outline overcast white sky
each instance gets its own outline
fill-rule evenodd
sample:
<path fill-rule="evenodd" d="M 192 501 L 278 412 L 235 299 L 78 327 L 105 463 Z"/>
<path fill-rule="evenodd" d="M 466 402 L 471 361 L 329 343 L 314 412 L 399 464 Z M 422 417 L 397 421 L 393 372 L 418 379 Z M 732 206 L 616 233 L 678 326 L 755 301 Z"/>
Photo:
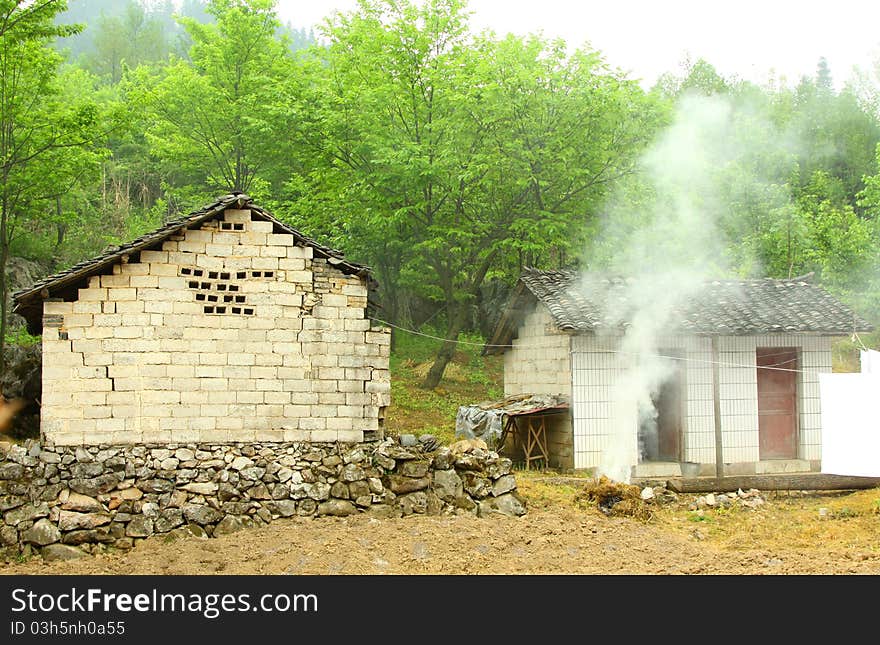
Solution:
<path fill-rule="evenodd" d="M 678 71 L 685 57 L 706 59 L 726 76 L 735 75 L 761 84 L 773 73 L 794 85 L 802 75 L 812 75 L 821 56 L 828 60 L 836 86 L 841 87 L 855 65 L 868 69 L 880 56 L 880 3 L 876 0 L 837 0 L 830 2 L 779 0 L 583 0 L 470 0 L 469 6 L 473 13 L 472 24 L 477 28 L 489 27 L 501 35 L 511 31 L 518 34 L 541 31 L 547 36 L 564 38 L 569 45 L 578 46 L 587 42 L 603 53 L 610 64 L 622 68 L 649 87 L 662 72 Z M 278 0 L 279 17 L 298 26 L 315 25 L 334 10 L 348 11 L 356 7 L 356 0 Z"/>

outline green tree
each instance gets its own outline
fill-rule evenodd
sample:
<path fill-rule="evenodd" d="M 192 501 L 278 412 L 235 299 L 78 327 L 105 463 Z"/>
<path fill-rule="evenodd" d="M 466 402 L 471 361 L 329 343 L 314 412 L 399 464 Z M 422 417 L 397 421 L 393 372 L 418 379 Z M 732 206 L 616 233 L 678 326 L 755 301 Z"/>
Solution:
<path fill-rule="evenodd" d="M 53 19 L 65 9 L 65 2 L 46 0 L 42 2 L 16 2 L 0 0 L 0 371 L 2 371 L 8 306 L 6 268 L 12 242 L 20 231 L 38 220 L 45 207 L 68 189 L 81 170 L 78 150 L 89 144 L 98 113 L 95 105 L 89 101 L 77 102 L 66 101 L 57 77 L 60 56 L 49 46 L 54 37 L 72 33 L 76 27 L 54 25 Z"/>
<path fill-rule="evenodd" d="M 398 323 L 407 291 L 437 302 L 445 317 L 445 339 L 422 386 L 437 386 L 473 310 L 483 283 L 517 255 L 545 263 L 548 256 L 576 248 L 608 183 L 630 171 L 637 152 L 655 126 L 654 106 L 635 83 L 608 69 L 596 51 L 580 51 L 568 57 L 564 44 L 536 37 L 496 39 L 491 33 L 475 37 L 468 30 L 466 4 L 459 0 L 432 0 L 421 5 L 389 0 L 362 0 L 356 13 L 336 16 L 327 27 L 328 45 L 313 68 L 313 96 L 302 99 L 315 108 L 298 112 L 301 136 L 320 152 L 321 168 L 303 181 L 316 189 L 316 196 L 302 202 L 301 209 L 325 213 L 323 224 L 334 227 L 378 269 L 392 319 Z"/>
<path fill-rule="evenodd" d="M 286 42 L 275 35 L 279 25 L 271 0 L 212 0 L 207 9 L 217 22 L 204 24 L 190 18 L 179 18 L 193 42 L 189 52 L 190 61 L 179 59 L 160 69 L 142 66 L 131 73 L 123 83 L 126 96 L 133 109 L 140 107 L 151 152 L 165 164 L 187 174 L 187 182 L 201 187 L 202 192 L 215 193 L 217 189 L 246 191 L 256 194 L 267 193 L 267 181 L 261 174 L 269 168 L 283 146 L 283 131 L 278 127 L 279 109 L 286 101 L 281 91 L 292 71 Z"/>
<path fill-rule="evenodd" d="M 94 40 L 94 53 L 88 56 L 88 68 L 95 73 L 108 79 L 110 83 L 117 84 L 121 79 L 124 66 L 135 67 L 142 63 L 157 62 L 166 58 L 169 52 L 169 47 L 160 20 L 147 13 L 139 3 L 129 0 L 122 15 L 102 15 L 97 19 Z"/>

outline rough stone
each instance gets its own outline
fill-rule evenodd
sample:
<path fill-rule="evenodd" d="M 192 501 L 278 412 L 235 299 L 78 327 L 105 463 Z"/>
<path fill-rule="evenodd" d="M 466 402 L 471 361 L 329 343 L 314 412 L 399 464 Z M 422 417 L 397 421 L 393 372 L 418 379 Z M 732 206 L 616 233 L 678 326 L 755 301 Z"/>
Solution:
<path fill-rule="evenodd" d="M 389 488 L 396 494 L 403 494 L 425 489 L 430 486 L 431 482 L 430 478 L 426 477 L 418 478 L 412 478 L 393 474 L 388 476 L 389 482 Z"/>
<path fill-rule="evenodd" d="M 126 536 L 130 537 L 145 538 L 153 535 L 154 529 L 154 524 L 153 519 L 143 516 L 136 516 L 126 525 Z"/>
<path fill-rule="evenodd" d="M 159 517 L 154 520 L 154 531 L 158 533 L 164 533 L 182 525 L 184 522 L 182 509 L 176 508 L 165 508 Z"/>
<path fill-rule="evenodd" d="M 11 526 L 4 525 L 0 525 L 0 545 L 9 546 L 17 544 L 18 540 L 18 533 L 17 529 Z"/>
<path fill-rule="evenodd" d="M 141 490 L 135 487 L 130 487 L 114 492 L 113 495 L 116 496 L 118 495 L 121 499 L 126 500 L 137 500 L 142 498 L 144 494 Z"/>
<path fill-rule="evenodd" d="M 343 468 L 341 475 L 342 481 L 350 482 L 359 481 L 365 479 L 365 474 L 362 468 L 352 462 Z"/>
<path fill-rule="evenodd" d="M 279 500 L 274 504 L 278 514 L 283 517 L 289 517 L 295 515 L 297 510 L 297 502 L 293 500 Z"/>
<path fill-rule="evenodd" d="M 230 464 L 229 467 L 231 470 L 240 471 L 246 468 L 253 466 L 253 462 L 250 458 L 243 456 L 236 457 Z"/>
<path fill-rule="evenodd" d="M 27 496 L 9 495 L 0 496 L 0 512 L 4 512 L 24 505 L 28 500 Z"/>
<path fill-rule="evenodd" d="M 74 478 L 92 478 L 104 474 L 104 468 L 102 464 L 97 462 L 89 462 L 87 463 L 76 463 L 71 467 L 70 471 Z"/>
<path fill-rule="evenodd" d="M 478 456 L 472 453 L 467 453 L 456 456 L 454 464 L 456 469 L 471 471 L 483 471 L 485 461 Z"/>
<path fill-rule="evenodd" d="M 330 493 L 331 497 L 335 498 L 344 499 L 349 499 L 349 488 L 345 483 L 341 481 L 336 481 L 331 487 Z"/>
<path fill-rule="evenodd" d="M 189 483 L 181 486 L 182 489 L 189 492 L 201 495 L 212 495 L 217 492 L 219 487 L 217 483 L 211 482 L 203 482 L 201 483 Z"/>
<path fill-rule="evenodd" d="M 5 523 L 11 526 L 15 526 L 22 522 L 35 520 L 49 515 L 49 508 L 47 503 L 42 502 L 37 504 L 30 503 L 18 507 L 5 513 L 4 518 Z"/>
<path fill-rule="evenodd" d="M 248 493 L 251 499 L 264 500 L 272 499 L 272 496 L 265 484 L 261 483 L 249 489 Z"/>
<path fill-rule="evenodd" d="M 396 466 L 395 460 L 387 456 L 377 452 L 377 453 L 373 455 L 373 463 L 387 471 L 393 471 Z"/>
<path fill-rule="evenodd" d="M 440 447 L 433 456 L 434 468 L 437 470 L 447 470 L 453 468 L 454 459 L 448 447 Z"/>
<path fill-rule="evenodd" d="M 415 513 L 420 514 L 424 514 L 427 510 L 427 496 L 423 490 L 402 496 L 397 499 L 397 503 L 401 508 L 406 516 Z"/>
<path fill-rule="evenodd" d="M 317 505 L 317 515 L 346 516 L 356 513 L 357 511 L 356 507 L 350 501 L 346 500 L 333 499 Z"/>
<path fill-rule="evenodd" d="M 419 444 L 417 437 L 413 434 L 407 434 L 401 434 L 399 438 L 400 445 L 404 447 L 413 447 Z"/>
<path fill-rule="evenodd" d="M 315 483 L 307 485 L 306 492 L 308 497 L 316 501 L 320 501 L 327 500 L 330 495 L 331 486 L 329 484 L 322 482 L 315 482 Z"/>
<path fill-rule="evenodd" d="M 357 481 L 354 481 L 348 484 L 348 492 L 347 497 L 351 499 L 356 499 L 361 497 L 370 496 L 372 492 L 368 483 L 366 480 L 361 480 Z"/>
<path fill-rule="evenodd" d="M 421 461 L 411 460 L 403 463 L 400 468 L 400 474 L 410 477 L 418 478 L 425 477 L 428 472 L 430 464 L 426 461 Z"/>
<path fill-rule="evenodd" d="M 343 463 L 343 459 L 338 455 L 330 455 L 323 458 L 322 461 L 322 465 L 331 468 Z"/>
<path fill-rule="evenodd" d="M 69 493 L 66 500 L 61 507 L 64 510 L 90 513 L 91 512 L 100 512 L 104 510 L 102 504 L 95 498 L 74 491 Z"/>
<path fill-rule="evenodd" d="M 175 486 L 174 482 L 170 480 L 161 478 L 151 478 L 153 479 L 148 479 L 138 482 L 138 487 L 148 493 L 166 493 L 172 491 Z"/>
<path fill-rule="evenodd" d="M 235 515 L 226 515 L 214 528 L 213 536 L 216 537 L 237 532 L 243 528 L 242 522 Z"/>
<path fill-rule="evenodd" d="M 265 473 L 265 468 L 255 466 L 254 466 L 240 470 L 240 476 L 246 480 L 255 481 L 260 481 L 263 477 Z"/>
<path fill-rule="evenodd" d="M 78 530 L 65 533 L 61 541 L 65 544 L 74 545 L 97 543 L 110 543 L 122 536 L 121 532 L 118 537 L 113 535 L 109 527 L 99 527 L 101 528 L 90 530 Z"/>
<path fill-rule="evenodd" d="M 43 559 L 48 562 L 54 561 L 71 560 L 87 556 L 83 550 L 73 546 L 61 544 L 51 544 L 42 548 L 40 552 Z"/>
<path fill-rule="evenodd" d="M 463 493 L 463 484 L 461 479 L 455 470 L 450 469 L 448 470 L 434 470 L 433 477 L 434 484 L 433 488 L 435 493 L 444 501 L 451 503 Z"/>
<path fill-rule="evenodd" d="M 184 529 L 192 536 L 199 539 L 208 539 L 208 534 L 202 527 L 195 523 L 189 523 Z"/>
<path fill-rule="evenodd" d="M 227 501 L 237 499 L 241 497 L 241 492 L 234 486 L 226 482 L 222 482 L 218 485 L 217 496 L 221 501 Z"/>
<path fill-rule="evenodd" d="M 487 460 L 485 470 L 488 476 L 493 479 L 498 479 L 510 473 L 512 468 L 512 461 L 506 457 L 496 457 Z"/>
<path fill-rule="evenodd" d="M 172 471 L 178 468 L 179 464 L 179 460 L 173 457 L 169 457 L 160 461 L 160 469 L 166 471 Z"/>
<path fill-rule="evenodd" d="M 463 486 L 465 491 L 474 498 L 481 499 L 489 495 L 491 491 L 491 484 L 487 478 L 473 471 L 467 471 L 460 474 L 463 482 Z"/>
<path fill-rule="evenodd" d="M 176 489 L 170 493 L 167 502 L 166 507 L 174 507 L 178 508 L 182 507 L 189 497 L 186 491 Z"/>
<path fill-rule="evenodd" d="M 425 492 L 427 500 L 426 514 L 431 515 L 439 515 L 442 513 L 444 505 L 442 501 L 433 491 L 429 490 Z"/>
<path fill-rule="evenodd" d="M 418 458 L 417 453 L 407 450 L 401 446 L 391 445 L 382 450 L 381 454 L 382 454 L 395 460 L 403 461 Z"/>
<path fill-rule="evenodd" d="M 491 494 L 496 497 L 512 491 L 516 489 L 516 481 L 514 476 L 508 474 L 500 477 L 492 483 Z"/>
<path fill-rule="evenodd" d="M 478 517 L 487 517 L 496 514 L 515 517 L 526 514 L 526 507 L 524 501 L 515 493 L 509 493 L 500 496 L 486 499 L 478 502 Z"/>
<path fill-rule="evenodd" d="M 80 513 L 62 510 L 59 515 L 58 526 L 63 531 L 67 531 L 79 529 L 93 529 L 111 522 L 111 515 L 102 513 Z"/>
<path fill-rule="evenodd" d="M 61 538 L 61 531 L 47 519 L 43 518 L 36 521 L 32 527 L 21 533 L 21 541 L 39 546 L 44 546 L 58 542 Z"/>
<path fill-rule="evenodd" d="M 195 457 L 195 453 L 193 450 L 186 448 L 180 448 L 175 451 L 174 456 L 180 462 L 185 462 L 193 460 Z"/>
<path fill-rule="evenodd" d="M 23 465 L 11 462 L 0 464 L 0 480 L 20 480 L 24 478 L 25 468 Z"/>
<path fill-rule="evenodd" d="M 188 504 L 183 507 L 184 517 L 189 521 L 202 526 L 216 522 L 222 519 L 222 515 L 219 511 L 206 505 L 194 504 Z"/>
<path fill-rule="evenodd" d="M 160 513 L 160 508 L 158 504 L 153 502 L 147 502 L 143 503 L 140 509 L 140 513 L 146 517 L 153 519 L 157 518 Z"/>
<path fill-rule="evenodd" d="M 368 510 L 369 516 L 380 519 L 388 519 L 401 516 L 402 514 L 400 509 L 387 504 L 372 504 Z"/>
<path fill-rule="evenodd" d="M 74 491 L 81 494 L 92 497 L 96 497 L 101 494 L 106 493 L 114 489 L 119 481 L 116 475 L 107 473 L 94 478 L 75 478 L 70 480 L 69 487 Z"/>
<path fill-rule="evenodd" d="M 376 477 L 368 477 L 367 481 L 370 491 L 375 494 L 380 494 L 384 492 L 384 486 L 380 478 Z"/>

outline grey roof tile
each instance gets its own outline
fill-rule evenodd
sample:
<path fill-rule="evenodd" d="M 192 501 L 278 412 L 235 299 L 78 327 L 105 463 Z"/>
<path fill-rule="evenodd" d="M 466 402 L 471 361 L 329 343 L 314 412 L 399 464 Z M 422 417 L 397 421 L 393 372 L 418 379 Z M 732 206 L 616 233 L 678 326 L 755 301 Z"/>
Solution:
<path fill-rule="evenodd" d="M 791 332 L 807 332 L 840 335 L 873 330 L 873 326 L 821 287 L 801 279 L 786 280 L 765 278 L 748 280 L 706 280 L 703 287 L 672 305 L 668 312 L 668 331 L 710 335 L 734 335 Z M 628 326 L 639 304 L 632 295 L 633 279 L 611 278 L 589 274 L 582 277 L 571 271 L 548 271 L 526 268 L 521 275 L 521 283 L 549 309 L 555 323 L 560 329 L 574 331 L 595 331 Z"/>
<path fill-rule="evenodd" d="M 365 278 L 373 294 L 377 285 L 369 267 L 346 260 L 342 252 L 325 246 L 304 235 L 299 231 L 274 217 L 271 213 L 255 204 L 248 194 L 237 192 L 219 197 L 216 201 L 180 218 L 168 222 L 156 229 L 120 246 L 113 247 L 98 255 L 40 280 L 29 288 L 13 293 L 14 312 L 26 318 L 30 333 L 41 333 L 42 301 L 66 289 L 72 289 L 91 276 L 106 272 L 115 264 L 122 262 L 129 256 L 151 248 L 155 248 L 172 236 L 221 215 L 228 208 L 250 208 L 253 217 L 273 223 L 275 232 L 291 234 L 298 245 L 313 247 L 315 257 L 323 258 L 344 273 L 360 275 Z"/>

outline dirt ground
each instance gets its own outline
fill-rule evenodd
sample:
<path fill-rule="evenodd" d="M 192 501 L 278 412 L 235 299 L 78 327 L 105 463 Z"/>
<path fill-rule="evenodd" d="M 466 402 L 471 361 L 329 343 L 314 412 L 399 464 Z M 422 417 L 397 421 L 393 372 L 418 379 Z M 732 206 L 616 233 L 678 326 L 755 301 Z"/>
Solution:
<path fill-rule="evenodd" d="M 608 517 L 595 508 L 546 507 L 539 503 L 522 518 L 457 516 L 435 517 L 416 516 L 381 520 L 362 515 L 343 518 L 288 518 L 263 527 L 207 540 L 189 538 L 169 543 L 162 537 L 149 538 L 128 553 L 104 554 L 63 562 L 44 563 L 40 558 L 0 566 L 0 573 L 24 575 L 105 574 L 407 574 L 636 574 L 641 575 L 880 574 L 880 552 L 875 547 L 822 540 L 807 544 L 781 540 L 778 547 L 720 544 L 701 536 L 699 528 L 687 526 L 675 531 L 667 524 L 658 524 L 627 517 Z"/>

